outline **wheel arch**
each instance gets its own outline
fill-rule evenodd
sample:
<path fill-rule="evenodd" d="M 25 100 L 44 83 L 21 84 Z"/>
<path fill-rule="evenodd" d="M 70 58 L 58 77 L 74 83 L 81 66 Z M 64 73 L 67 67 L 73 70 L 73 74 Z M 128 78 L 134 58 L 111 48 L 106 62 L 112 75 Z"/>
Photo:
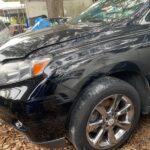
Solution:
<path fill-rule="evenodd" d="M 80 92 L 79 94 L 90 84 L 96 80 L 105 76 L 108 76 L 117 78 L 129 83 L 131 85 L 137 90 L 140 96 L 142 107 L 142 113 L 147 114 L 149 113 L 149 109 L 148 109 L 150 105 L 150 102 L 148 98 L 149 90 L 149 84 L 147 79 L 146 78 L 142 73 L 142 72 L 136 64 L 129 62 L 121 62 L 121 63 L 110 65 L 103 68 L 98 72 L 98 71 L 92 74 L 88 77 L 86 79 L 80 90 Z"/>
<path fill-rule="evenodd" d="M 122 80 L 128 83 L 134 87 L 137 91 L 139 94 L 141 101 L 142 108 L 141 112 L 144 114 L 148 114 L 149 112 L 149 110 L 150 102 L 148 98 L 149 98 L 149 84 L 147 80 L 141 73 L 129 71 L 121 71 L 123 72 L 119 72 L 115 73 L 109 75 L 112 77 L 114 77 Z"/>

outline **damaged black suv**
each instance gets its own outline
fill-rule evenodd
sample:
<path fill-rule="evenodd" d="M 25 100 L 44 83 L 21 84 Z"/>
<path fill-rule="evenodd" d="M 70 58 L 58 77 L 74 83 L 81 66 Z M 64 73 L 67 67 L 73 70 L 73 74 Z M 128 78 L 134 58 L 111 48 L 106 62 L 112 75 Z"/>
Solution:
<path fill-rule="evenodd" d="M 77 150 L 109 150 L 116 149 L 123 145 L 128 139 L 137 125 L 141 114 L 148 114 L 150 111 L 150 4 L 149 0 L 101 0 L 93 4 L 93 5 L 78 16 L 65 24 L 35 32 L 27 33 L 19 35 L 7 41 L 0 45 L 0 117 L 5 121 L 26 135 L 32 142 L 45 146 L 60 146 L 64 144 L 66 139 L 70 141 L 74 145 Z"/>

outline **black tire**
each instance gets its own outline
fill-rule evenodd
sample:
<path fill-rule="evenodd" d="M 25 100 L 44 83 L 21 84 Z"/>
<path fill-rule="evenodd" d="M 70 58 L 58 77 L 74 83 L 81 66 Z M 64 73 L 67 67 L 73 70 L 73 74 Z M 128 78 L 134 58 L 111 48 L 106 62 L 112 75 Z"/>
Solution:
<path fill-rule="evenodd" d="M 104 77 L 95 81 L 85 89 L 82 92 L 79 96 L 77 101 L 73 108 L 73 109 L 70 116 L 69 123 L 68 127 L 69 139 L 73 144 L 77 150 L 96 150 L 96 148 L 93 148 L 89 143 L 86 136 L 86 128 L 89 117 L 92 111 L 99 102 L 103 99 L 111 95 L 118 93 L 123 94 L 127 96 L 131 99 L 135 112 L 131 127 L 130 127 L 129 131 L 125 134 L 124 138 L 118 143 L 112 147 L 105 150 L 115 150 L 121 147 L 128 140 L 136 126 L 137 126 L 140 116 L 141 110 L 141 105 L 139 95 L 135 89 L 134 87 L 133 87 L 129 84 L 119 79 L 114 78 L 110 77 Z"/>

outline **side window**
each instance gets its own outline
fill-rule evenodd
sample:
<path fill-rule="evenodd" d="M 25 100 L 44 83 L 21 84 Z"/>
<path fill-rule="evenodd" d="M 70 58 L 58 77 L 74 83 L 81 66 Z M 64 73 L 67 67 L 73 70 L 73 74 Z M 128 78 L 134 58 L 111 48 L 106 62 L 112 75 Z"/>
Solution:
<path fill-rule="evenodd" d="M 150 22 L 150 12 L 149 12 L 145 19 L 147 21 L 145 22 Z"/>

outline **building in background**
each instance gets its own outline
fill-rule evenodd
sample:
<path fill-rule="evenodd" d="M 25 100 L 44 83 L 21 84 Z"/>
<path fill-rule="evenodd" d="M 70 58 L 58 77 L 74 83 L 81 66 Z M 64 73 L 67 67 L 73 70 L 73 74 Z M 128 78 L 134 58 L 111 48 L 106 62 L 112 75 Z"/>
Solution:
<path fill-rule="evenodd" d="M 26 20 L 25 5 L 20 2 L 21 1 L 11 2 L 5 2 L 2 0 L 0 0 L 0 17 L 1 25 L 3 24 L 7 27 L 9 28 L 4 28 L 4 30 L 1 30 L 0 35 L 2 35 L 2 38 L 1 36 L 0 41 L 2 41 L 2 39 L 7 39 L 9 35 L 10 36 L 15 35 L 21 33 L 25 32 L 24 31 L 24 28 Z M 8 32 L 6 31 L 9 31 L 9 34 L 7 34 Z"/>
<path fill-rule="evenodd" d="M 64 10 L 65 16 L 74 17 L 78 15 L 80 13 L 85 9 L 91 5 L 92 4 L 92 0 L 64 0 Z"/>
<path fill-rule="evenodd" d="M 3 20 L 5 22 L 10 22 L 10 24 L 13 20 L 14 18 L 16 22 L 16 23 L 21 24 L 19 23 L 23 23 L 23 19 L 25 18 L 25 8 L 24 4 L 22 4 L 19 2 L 5 2 L 1 0 L 0 1 L 0 12 L 1 20 Z"/>
<path fill-rule="evenodd" d="M 38 16 L 45 15 L 50 18 L 52 18 L 47 14 L 49 14 L 48 11 L 49 6 L 46 4 L 48 4 L 47 1 L 49 0 L 25 0 L 26 13 L 29 20 L 33 18 Z M 64 14 L 65 17 L 74 17 L 80 13 L 82 11 L 92 4 L 94 2 L 91 0 L 63 0 L 63 4 Z"/>
<path fill-rule="evenodd" d="M 48 16 L 47 5 L 46 4 L 46 0 L 25 0 L 25 5 L 27 17 L 29 19 L 39 16 L 44 15 Z"/>

